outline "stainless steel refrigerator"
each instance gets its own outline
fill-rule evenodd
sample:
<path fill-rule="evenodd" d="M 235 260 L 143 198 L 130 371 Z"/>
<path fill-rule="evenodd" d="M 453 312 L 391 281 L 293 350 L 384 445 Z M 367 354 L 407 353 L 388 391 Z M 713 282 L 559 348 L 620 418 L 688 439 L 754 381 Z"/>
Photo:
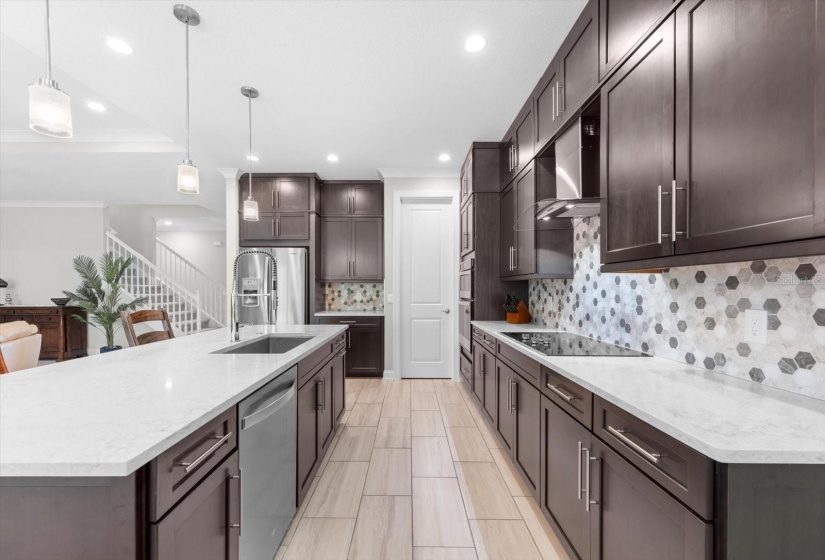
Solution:
<path fill-rule="evenodd" d="M 305 324 L 308 315 L 307 300 L 308 283 L 307 278 L 307 248 L 272 248 L 259 248 L 243 249 L 236 262 L 235 278 L 237 298 L 235 307 L 236 321 L 248 325 L 275 324 L 281 325 Z"/>

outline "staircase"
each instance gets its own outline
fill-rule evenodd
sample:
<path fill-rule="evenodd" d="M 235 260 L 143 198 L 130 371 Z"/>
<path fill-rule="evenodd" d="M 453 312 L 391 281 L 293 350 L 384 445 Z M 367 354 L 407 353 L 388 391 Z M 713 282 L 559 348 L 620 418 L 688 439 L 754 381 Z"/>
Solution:
<path fill-rule="evenodd" d="M 122 278 L 121 286 L 132 298 L 147 297 L 146 309 L 166 309 L 176 335 L 182 336 L 224 326 L 226 310 L 226 290 L 206 276 L 182 257 L 157 240 L 163 247 L 160 253 L 163 262 L 154 263 L 118 238 L 115 232 L 110 230 L 106 234 L 106 249 L 116 257 L 132 258 L 132 263 Z"/>

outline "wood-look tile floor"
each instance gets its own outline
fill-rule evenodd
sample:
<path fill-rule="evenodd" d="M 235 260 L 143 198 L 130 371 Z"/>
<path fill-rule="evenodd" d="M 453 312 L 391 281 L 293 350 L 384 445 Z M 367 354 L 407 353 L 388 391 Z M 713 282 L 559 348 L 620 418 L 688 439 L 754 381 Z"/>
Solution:
<path fill-rule="evenodd" d="M 465 385 L 449 380 L 414 380 L 346 379 L 347 409 L 332 445 L 275 559 L 280 560 L 406 560 L 527 560 L 567 560 L 567 556 L 513 467 L 475 408 Z"/>

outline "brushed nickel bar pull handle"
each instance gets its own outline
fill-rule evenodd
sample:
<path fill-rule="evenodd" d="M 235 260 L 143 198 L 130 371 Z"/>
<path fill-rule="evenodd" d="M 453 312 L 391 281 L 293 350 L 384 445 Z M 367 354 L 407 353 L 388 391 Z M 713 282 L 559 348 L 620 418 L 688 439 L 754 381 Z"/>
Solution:
<path fill-rule="evenodd" d="M 274 218 L 271 223 L 271 227 L 272 237 L 276 237 L 275 222 Z"/>
<path fill-rule="evenodd" d="M 589 448 L 583 448 L 586 456 L 585 465 L 586 472 L 585 477 L 585 490 L 584 488 L 586 502 L 585 503 L 587 512 L 590 512 L 592 505 L 598 504 L 598 501 L 591 499 L 591 463 L 594 461 L 598 461 L 599 459 L 591 456 Z"/>
<path fill-rule="evenodd" d="M 658 185 L 657 198 L 657 243 L 660 244 L 662 243 L 662 186 Z"/>
<path fill-rule="evenodd" d="M 559 385 L 553 385 L 547 382 L 546 387 L 569 403 L 576 400 L 576 396 L 568 394 L 560 389 Z"/>
<path fill-rule="evenodd" d="M 555 122 L 556 118 L 556 89 L 555 85 L 551 87 L 551 92 L 552 110 L 551 115 L 552 113 L 552 121 Z"/>
<path fill-rule="evenodd" d="M 352 320 L 339 320 L 339 323 L 342 324 L 354 324 L 358 321 Z"/>
<path fill-rule="evenodd" d="M 638 444 L 629 439 L 625 434 L 630 432 L 627 430 L 620 430 L 608 425 L 607 430 L 610 433 L 626 445 L 641 455 L 650 462 L 654 464 L 659 464 L 662 454 L 651 452 L 646 450 Z"/>
<path fill-rule="evenodd" d="M 564 87 L 564 85 L 559 83 L 558 88 L 558 95 L 559 99 L 558 101 L 559 111 L 560 116 L 564 111 L 563 105 L 564 99 L 562 91 Z"/>
<path fill-rule="evenodd" d="M 673 218 L 673 234 L 674 244 L 677 235 L 685 235 L 686 237 L 690 237 L 689 233 L 690 221 L 690 204 L 689 181 L 684 184 L 687 186 L 681 187 L 677 186 L 677 181 L 674 179 L 672 183 L 673 187 L 673 202 L 672 206 Z M 676 231 L 676 191 L 685 191 L 685 206 L 686 210 L 685 214 L 686 216 L 685 231 Z"/>
<path fill-rule="evenodd" d="M 238 528 L 238 535 L 242 537 L 242 527 L 240 522 L 241 520 L 240 516 L 242 511 L 242 469 L 239 469 L 241 475 L 229 475 L 227 479 L 233 480 L 238 479 L 238 489 L 239 495 L 238 502 L 239 506 L 238 519 L 239 522 L 235 524 L 229 524 L 229 529 Z"/>
<path fill-rule="evenodd" d="M 213 436 L 214 439 L 218 439 L 218 441 L 197 458 L 190 463 L 183 462 L 175 463 L 175 466 L 184 467 L 184 472 L 187 474 L 199 466 L 203 462 L 212 455 L 233 436 L 233 432 L 229 431 L 225 436 Z"/>
<path fill-rule="evenodd" d="M 280 207 L 279 196 L 279 187 L 276 186 L 275 193 L 275 204 L 276 208 L 279 208 Z"/>
<path fill-rule="evenodd" d="M 511 378 L 512 390 L 511 388 L 512 393 L 511 404 L 511 413 L 517 410 L 518 402 L 518 395 L 517 390 L 518 382 L 513 378 Z"/>
<path fill-rule="evenodd" d="M 316 383 L 316 409 L 322 411 L 323 409 L 321 402 L 322 390 L 321 388 L 322 380 L 319 379 Z"/>
<path fill-rule="evenodd" d="M 271 191 L 271 205 L 273 209 L 276 208 L 275 193 L 275 189 L 274 187 Z"/>
<path fill-rule="evenodd" d="M 577 449 L 578 451 L 578 456 L 577 463 L 578 467 L 577 476 L 577 488 L 578 500 L 582 499 L 583 492 L 582 461 L 583 446 L 581 441 L 578 441 Z"/>

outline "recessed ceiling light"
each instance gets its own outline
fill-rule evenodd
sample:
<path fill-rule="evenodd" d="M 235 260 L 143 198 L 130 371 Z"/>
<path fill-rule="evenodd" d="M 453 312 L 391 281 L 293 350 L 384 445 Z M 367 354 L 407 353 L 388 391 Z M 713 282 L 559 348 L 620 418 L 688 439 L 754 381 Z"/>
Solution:
<path fill-rule="evenodd" d="M 438 156 L 439 161 L 444 162 L 450 161 L 451 160 L 451 156 L 450 155 L 446 153 L 443 153 Z"/>
<path fill-rule="evenodd" d="M 170 226 L 172 225 L 172 221 L 167 220 L 163 222 L 165 226 Z"/>
<path fill-rule="evenodd" d="M 104 112 L 106 111 L 106 107 L 102 104 L 98 102 L 92 101 L 87 102 L 87 107 L 91 110 L 95 111 L 96 112 Z"/>
<path fill-rule="evenodd" d="M 122 40 L 115 38 L 108 38 L 106 44 L 113 50 L 121 54 L 133 54 L 133 48 L 129 44 Z"/>
<path fill-rule="evenodd" d="M 477 52 L 481 50 L 485 47 L 487 43 L 486 39 L 482 36 L 478 35 L 472 35 L 466 40 L 465 45 L 465 49 L 469 52 Z"/>
<path fill-rule="evenodd" d="M 248 160 L 253 162 L 257 162 L 259 161 L 259 157 L 254 155 L 250 155 L 246 157 Z"/>
<path fill-rule="evenodd" d="M 329 154 L 327 157 L 327 161 L 332 162 L 338 162 L 339 160 L 338 156 L 335 154 Z"/>

